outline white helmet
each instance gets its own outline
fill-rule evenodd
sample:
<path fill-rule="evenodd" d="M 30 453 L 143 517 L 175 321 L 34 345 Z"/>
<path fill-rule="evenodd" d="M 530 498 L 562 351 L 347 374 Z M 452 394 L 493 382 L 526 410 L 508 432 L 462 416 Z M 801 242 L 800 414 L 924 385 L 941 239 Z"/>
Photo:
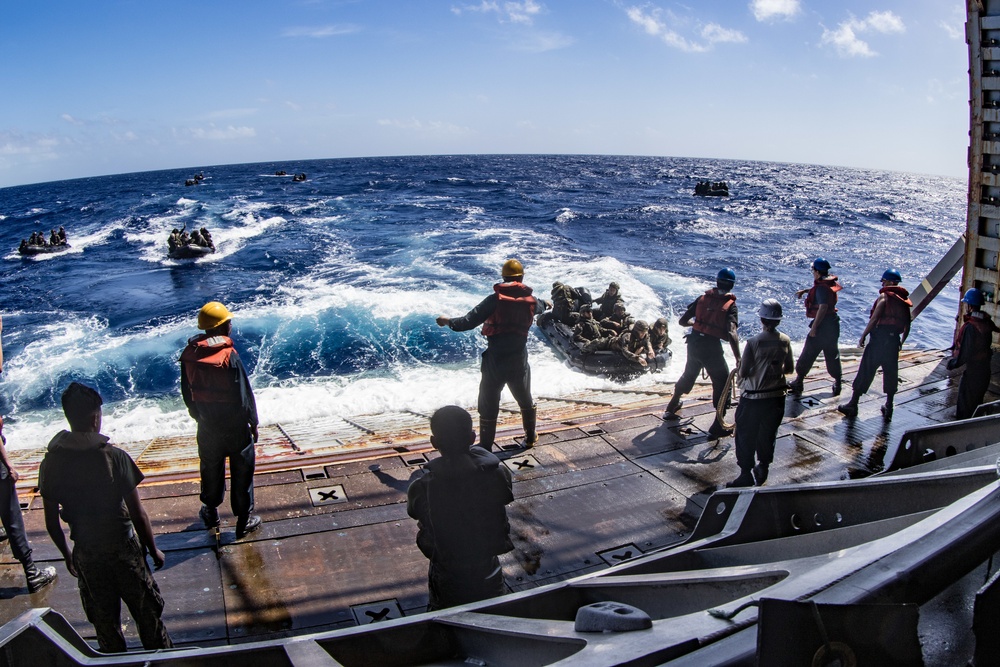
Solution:
<path fill-rule="evenodd" d="M 758 311 L 758 316 L 764 319 L 777 320 L 782 320 L 782 305 L 775 299 L 771 298 L 763 301 Z"/>

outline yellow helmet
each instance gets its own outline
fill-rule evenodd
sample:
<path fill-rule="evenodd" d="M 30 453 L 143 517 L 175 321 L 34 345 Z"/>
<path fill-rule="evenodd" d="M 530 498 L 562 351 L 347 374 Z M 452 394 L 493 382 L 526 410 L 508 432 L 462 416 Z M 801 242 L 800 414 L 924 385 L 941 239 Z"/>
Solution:
<path fill-rule="evenodd" d="M 503 264 L 502 271 L 502 278 L 519 278 L 523 277 L 523 266 L 517 259 L 509 259 Z"/>
<path fill-rule="evenodd" d="M 212 301 L 204 305 L 199 312 L 198 319 L 198 328 L 206 331 L 215 328 L 224 324 L 232 319 L 232 315 L 228 309 L 220 302 Z"/>

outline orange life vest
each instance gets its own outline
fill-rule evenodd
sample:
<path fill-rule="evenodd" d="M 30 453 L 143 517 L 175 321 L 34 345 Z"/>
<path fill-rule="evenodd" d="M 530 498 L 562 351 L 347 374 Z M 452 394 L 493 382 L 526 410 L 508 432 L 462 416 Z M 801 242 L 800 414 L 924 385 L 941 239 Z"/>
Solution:
<path fill-rule="evenodd" d="M 234 383 L 232 359 L 234 355 L 238 358 L 231 339 L 226 336 L 209 336 L 205 334 L 200 334 L 188 340 L 188 345 L 182 353 L 180 360 L 190 388 L 192 401 L 204 403 L 241 403 L 239 384 Z"/>
<path fill-rule="evenodd" d="M 516 334 L 527 337 L 533 324 L 537 301 L 532 295 L 532 288 L 519 282 L 495 283 L 494 290 L 498 298 L 497 307 L 482 325 L 482 334 L 488 337 L 503 334 Z"/>
<path fill-rule="evenodd" d="M 965 364 L 989 363 L 992 356 L 992 334 L 999 329 L 988 315 L 979 311 L 975 311 L 964 316 L 965 323 L 960 331 L 956 345 L 956 356 L 962 355 L 961 343 L 968 328 L 971 327 L 975 333 L 970 350 L 965 350 Z"/>
<path fill-rule="evenodd" d="M 902 334 L 911 322 L 910 309 L 913 303 L 908 299 L 909 293 L 904 287 L 890 285 L 880 289 L 880 294 L 885 294 L 885 306 L 879 319 L 875 324 L 880 327 L 886 327 L 895 333 Z M 878 301 L 877 299 L 870 312 L 870 317 L 874 312 Z"/>
<path fill-rule="evenodd" d="M 819 304 L 815 303 L 816 294 L 818 288 L 823 287 L 828 288 L 831 295 L 826 304 L 829 312 L 836 312 L 837 294 L 842 288 L 837 282 L 837 276 L 827 276 L 815 280 L 813 285 L 806 296 L 805 303 L 806 314 L 808 318 L 814 318 L 818 315 Z"/>
<path fill-rule="evenodd" d="M 695 331 L 724 340 L 729 340 L 730 332 L 728 312 L 737 299 L 733 294 L 720 292 L 714 288 L 709 290 L 696 301 L 695 312 L 695 318 L 692 327 Z"/>

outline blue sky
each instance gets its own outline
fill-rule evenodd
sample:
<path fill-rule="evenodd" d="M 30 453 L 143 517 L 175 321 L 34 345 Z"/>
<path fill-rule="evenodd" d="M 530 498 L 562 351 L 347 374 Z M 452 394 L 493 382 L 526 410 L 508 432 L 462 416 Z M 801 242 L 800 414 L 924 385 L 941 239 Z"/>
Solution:
<path fill-rule="evenodd" d="M 232 163 L 363 156 L 477 153 L 627 154 L 748 159 L 862 167 L 966 177 L 969 114 L 964 2 L 957 0 L 710 0 L 690 1 L 548 0 L 440 2 L 427 0 L 215 0 L 186 4 L 140 0 L 6 2 L 0 21 L 0 187 L 84 176 Z"/>

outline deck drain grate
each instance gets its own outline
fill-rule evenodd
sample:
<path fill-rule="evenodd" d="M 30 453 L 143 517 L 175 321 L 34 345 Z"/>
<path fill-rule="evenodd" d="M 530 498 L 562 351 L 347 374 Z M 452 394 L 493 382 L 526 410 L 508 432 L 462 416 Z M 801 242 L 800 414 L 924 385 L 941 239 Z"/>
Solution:
<path fill-rule="evenodd" d="M 503 461 L 504 465 L 513 472 L 524 472 L 529 471 L 543 467 L 532 455 L 523 455 L 522 456 L 512 457 Z"/>
<path fill-rule="evenodd" d="M 811 408 L 821 405 L 821 401 L 817 399 L 810 396 L 802 397 L 797 399 L 800 404 L 805 406 Z"/>
<path fill-rule="evenodd" d="M 400 618 L 404 617 L 401 607 L 396 599 L 389 599 L 370 603 L 355 605 L 350 607 L 353 616 L 357 625 L 367 625 L 387 620 Z"/>
<path fill-rule="evenodd" d="M 616 565 L 626 561 L 631 560 L 639 556 L 643 553 L 635 544 L 631 543 L 600 552 L 596 554 L 609 565 Z"/>
<path fill-rule="evenodd" d="M 409 454 L 411 455 L 401 456 L 400 458 L 405 466 L 410 467 L 420 467 L 426 464 L 428 461 L 427 457 L 423 454 Z"/>
<path fill-rule="evenodd" d="M 344 490 L 343 485 L 335 485 L 324 487 L 314 487 L 309 489 L 309 493 L 313 506 L 321 506 L 348 502 L 348 498 Z"/>
<path fill-rule="evenodd" d="M 304 481 L 319 479 L 327 479 L 328 477 L 325 467 L 319 466 L 318 467 L 302 468 L 301 471 Z"/>

